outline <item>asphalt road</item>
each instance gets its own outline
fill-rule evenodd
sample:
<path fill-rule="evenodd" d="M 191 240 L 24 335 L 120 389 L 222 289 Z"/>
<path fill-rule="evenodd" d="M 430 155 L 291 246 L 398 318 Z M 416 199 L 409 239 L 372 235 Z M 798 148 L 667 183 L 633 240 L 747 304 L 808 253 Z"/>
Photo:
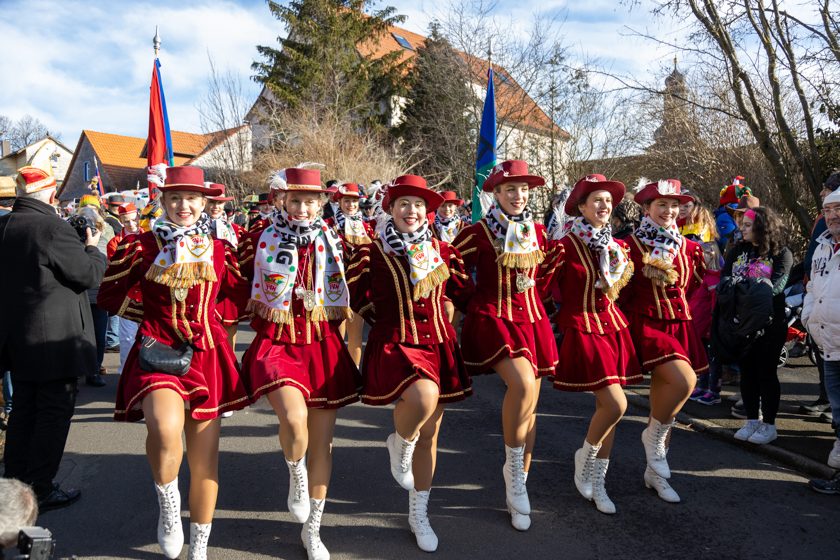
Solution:
<path fill-rule="evenodd" d="M 545 384 L 540 404 L 536 458 L 528 483 L 533 512 L 530 532 L 515 532 L 504 507 L 503 446 L 500 431 L 501 382 L 494 375 L 476 379 L 474 396 L 447 409 L 440 438 L 439 464 L 430 504 L 431 521 L 441 541 L 435 559 L 538 559 L 655 558 L 695 559 L 838 558 L 840 498 L 815 494 L 806 487 L 806 477 L 739 446 L 682 428 L 674 433 L 670 458 L 673 485 L 684 499 L 678 506 L 663 502 L 643 486 L 644 454 L 639 440 L 647 412 L 631 408 L 620 426 L 606 485 L 619 513 L 608 517 L 578 495 L 572 480 L 572 453 L 581 444 L 593 406 L 592 395 L 561 393 Z M 56 557 L 103 558 L 161 558 L 156 542 L 157 504 L 144 454 L 145 425 L 117 423 L 111 420 L 117 377 L 109 374 L 105 389 L 82 388 L 59 480 L 82 489 L 84 497 L 73 507 L 43 514 L 38 523 L 52 530 L 57 541 Z M 334 559 L 396 559 L 431 558 L 417 549 L 406 522 L 408 496 L 390 477 L 384 441 L 391 429 L 391 409 L 354 405 L 340 410 L 334 449 L 335 465 L 321 534 Z M 210 559 L 264 558 L 306 559 L 299 537 L 300 528 L 285 510 L 288 474 L 279 449 L 276 417 L 266 405 L 260 403 L 223 421 L 219 501 L 210 542 Z M 188 472 L 185 460 L 180 476 L 185 509 Z M 250 338 L 245 334 L 238 349 Z"/>

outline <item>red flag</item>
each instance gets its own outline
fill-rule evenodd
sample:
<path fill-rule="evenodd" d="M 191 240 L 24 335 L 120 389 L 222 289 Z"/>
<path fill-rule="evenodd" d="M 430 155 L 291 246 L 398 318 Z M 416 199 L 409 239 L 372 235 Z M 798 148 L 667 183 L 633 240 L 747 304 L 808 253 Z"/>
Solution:
<path fill-rule="evenodd" d="M 157 193 L 156 188 L 157 184 L 151 180 L 155 175 L 153 167 L 160 164 L 167 165 L 168 161 L 167 137 L 165 108 L 163 104 L 162 89 L 159 78 L 158 63 L 156 58 L 153 67 L 150 92 L 149 125 L 147 143 L 147 170 L 149 177 L 149 190 L 150 198 L 154 199 Z"/>

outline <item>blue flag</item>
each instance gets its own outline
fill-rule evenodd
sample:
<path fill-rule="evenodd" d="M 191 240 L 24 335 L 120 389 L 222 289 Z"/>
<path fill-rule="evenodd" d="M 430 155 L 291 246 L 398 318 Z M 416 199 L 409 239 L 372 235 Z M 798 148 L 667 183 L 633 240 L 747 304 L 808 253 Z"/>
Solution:
<path fill-rule="evenodd" d="M 483 211 L 480 199 L 483 185 L 491 170 L 496 164 L 496 114 L 493 75 L 493 71 L 491 67 L 488 71 L 488 86 L 483 109 L 478 141 L 476 165 L 475 185 L 472 197 L 472 220 L 474 224 L 483 217 Z"/>

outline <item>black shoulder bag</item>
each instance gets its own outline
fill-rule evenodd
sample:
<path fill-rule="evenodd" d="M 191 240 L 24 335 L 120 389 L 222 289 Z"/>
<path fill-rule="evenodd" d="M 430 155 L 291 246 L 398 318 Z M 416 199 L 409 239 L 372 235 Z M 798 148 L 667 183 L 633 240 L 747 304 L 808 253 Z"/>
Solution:
<path fill-rule="evenodd" d="M 185 342 L 178 348 L 171 347 L 147 335 L 142 335 L 139 352 L 139 364 L 141 369 L 147 372 L 161 372 L 181 377 L 189 371 L 194 351 L 191 345 Z"/>

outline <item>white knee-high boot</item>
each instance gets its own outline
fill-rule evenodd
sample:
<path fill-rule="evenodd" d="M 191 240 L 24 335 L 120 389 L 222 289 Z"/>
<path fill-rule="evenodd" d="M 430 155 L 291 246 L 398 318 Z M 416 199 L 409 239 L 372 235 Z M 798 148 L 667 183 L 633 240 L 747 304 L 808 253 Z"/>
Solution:
<path fill-rule="evenodd" d="M 321 521 L 325 505 L 325 499 L 313 499 L 310 499 L 310 513 L 308 518 L 304 524 L 301 533 L 301 538 L 307 553 L 308 560 L 329 560 L 330 556 L 329 552 L 321 540 L 320 535 L 320 531 Z"/>
<path fill-rule="evenodd" d="M 305 456 L 297 461 L 286 461 L 289 471 L 289 489 L 287 501 L 287 506 L 289 511 L 293 516 L 296 521 L 302 523 L 306 521 L 310 513 L 310 502 L 308 488 L 308 474 L 306 466 L 306 460 Z"/>
<path fill-rule="evenodd" d="M 210 523 L 206 524 L 190 523 L 190 543 L 188 556 L 188 560 L 206 560 L 208 543 L 212 524 Z"/>
<path fill-rule="evenodd" d="M 582 448 L 578 449 L 575 453 L 574 458 L 575 467 L 574 476 L 574 480 L 576 487 L 581 495 L 588 500 L 592 500 L 593 490 L 592 480 L 593 476 L 594 464 L 597 454 L 602 444 L 592 445 L 585 440 Z"/>
<path fill-rule="evenodd" d="M 430 496 L 430 491 L 417 491 L 413 489 L 409 491 L 409 514 L 408 518 L 410 529 L 415 536 L 418 547 L 425 552 L 434 552 L 438 546 L 438 538 L 430 524 L 428 516 L 428 504 Z"/>
<path fill-rule="evenodd" d="M 411 441 L 402 438 L 396 431 L 389 435 L 386 441 L 386 446 L 389 453 L 390 465 L 391 473 L 393 477 L 404 490 L 411 490 L 414 488 L 414 481 L 412 467 L 413 454 L 417 443 L 419 439 L 419 434 Z"/>
<path fill-rule="evenodd" d="M 159 517 L 157 531 L 158 543 L 164 555 L 170 559 L 176 558 L 180 555 L 184 542 L 184 536 L 181 518 L 181 499 L 178 487 L 178 478 L 170 482 L 162 485 L 155 484 L 159 507 Z"/>
<path fill-rule="evenodd" d="M 667 453 L 666 442 L 668 434 L 673 425 L 673 421 L 664 425 L 651 416 L 649 426 L 643 430 L 641 438 L 645 451 L 648 466 L 658 475 L 666 479 L 670 478 L 670 470 L 667 461 Z"/>
<path fill-rule="evenodd" d="M 593 477 L 593 500 L 598 510 L 603 513 L 608 514 L 616 514 L 616 509 L 615 505 L 606 493 L 605 484 L 605 479 L 609 464 L 609 459 L 601 459 L 595 458 Z"/>
<path fill-rule="evenodd" d="M 503 473 L 506 489 L 506 497 L 508 506 L 514 509 L 521 514 L 526 515 L 530 515 L 530 505 L 526 487 L 524 472 L 524 460 L 525 446 L 513 448 L 505 446 L 506 460 L 503 466 Z"/>

